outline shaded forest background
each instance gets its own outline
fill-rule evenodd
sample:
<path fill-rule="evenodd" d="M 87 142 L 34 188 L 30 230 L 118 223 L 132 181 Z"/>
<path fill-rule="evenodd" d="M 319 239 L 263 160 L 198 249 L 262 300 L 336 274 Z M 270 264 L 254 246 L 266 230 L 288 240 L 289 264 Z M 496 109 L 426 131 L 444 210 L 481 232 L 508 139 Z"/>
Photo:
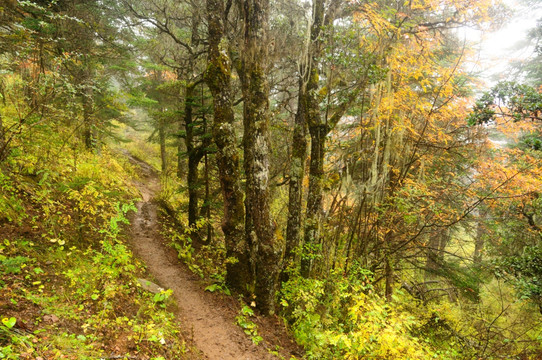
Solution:
<path fill-rule="evenodd" d="M 471 44 L 458 35 L 466 27 L 487 31 L 495 30 L 511 12 L 504 5 L 488 1 L 443 0 L 365 1 L 190 0 L 53 1 L 6 1 L 0 7 L 0 217 L 2 227 L 0 257 L 3 290 L 17 287 L 7 276 L 23 274 L 27 265 L 37 277 L 46 265 L 29 265 L 44 253 L 69 261 L 72 253 L 87 254 L 86 271 L 63 273 L 82 298 L 106 302 L 121 293 L 130 298 L 123 284 L 98 280 L 105 276 L 119 280 L 136 269 L 121 238 L 121 226 L 138 195 L 128 179 L 135 174 L 120 148 L 160 169 L 162 186 L 158 201 L 174 222 L 165 232 L 181 259 L 211 284 L 208 290 L 239 294 L 250 310 L 282 316 L 309 359 L 358 358 L 393 359 L 534 359 L 542 356 L 542 333 L 541 162 L 540 27 L 531 30 L 528 40 L 533 56 L 509 69 L 516 82 L 502 82 L 481 95 L 479 81 L 467 66 L 475 54 Z M 0 344 L 4 357 L 36 347 L 12 332 L 16 321 L 6 316 L 0 328 Z M 150 300 L 149 312 L 164 311 L 156 321 L 172 339 L 177 336 L 162 304 L 166 296 Z M 31 291 L 14 294 L 11 303 L 46 303 Z M 74 334 L 70 339 L 81 348 L 90 342 Z M 181 341 L 169 350 L 173 355 L 185 351 Z M 149 329 L 141 331 L 142 337 L 160 339 Z M 147 341 L 149 351 L 160 347 L 160 341 Z M 94 274 L 94 283 L 81 275 L 89 271 Z M 111 325 L 96 318 L 95 327 Z M 246 333 L 256 339 L 258 335 L 251 329 Z"/>

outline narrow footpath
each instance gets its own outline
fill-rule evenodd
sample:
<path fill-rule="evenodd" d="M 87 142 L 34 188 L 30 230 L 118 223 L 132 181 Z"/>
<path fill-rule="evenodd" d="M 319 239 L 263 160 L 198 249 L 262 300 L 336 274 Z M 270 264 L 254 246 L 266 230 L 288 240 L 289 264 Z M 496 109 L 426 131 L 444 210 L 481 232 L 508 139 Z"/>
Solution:
<path fill-rule="evenodd" d="M 145 263 L 149 272 L 161 287 L 172 290 L 178 309 L 176 315 L 185 338 L 191 339 L 201 354 L 189 353 L 187 358 L 192 359 L 227 360 L 279 359 L 264 348 L 262 344 L 256 346 L 235 323 L 235 312 L 233 302 L 221 300 L 219 296 L 204 291 L 198 277 L 191 273 L 187 267 L 179 261 L 171 249 L 165 245 L 159 232 L 160 226 L 158 219 L 158 205 L 152 200 L 161 187 L 158 176 L 149 165 L 133 157 L 129 157 L 131 162 L 141 169 L 140 174 L 141 178 L 136 184 L 142 195 L 142 201 L 137 204 L 138 212 L 132 217 L 132 231 L 130 243 L 136 256 Z"/>

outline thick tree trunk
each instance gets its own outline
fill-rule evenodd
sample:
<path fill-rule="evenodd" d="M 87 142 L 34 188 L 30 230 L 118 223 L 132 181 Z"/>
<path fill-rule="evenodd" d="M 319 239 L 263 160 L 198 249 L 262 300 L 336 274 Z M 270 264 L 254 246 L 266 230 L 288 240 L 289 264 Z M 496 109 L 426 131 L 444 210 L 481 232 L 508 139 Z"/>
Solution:
<path fill-rule="evenodd" d="M 301 260 L 301 276 L 309 277 L 313 267 L 315 258 L 318 254 L 317 248 L 319 244 L 319 224 L 322 212 L 322 191 L 323 165 L 325 150 L 325 137 L 327 133 L 327 127 L 322 122 L 320 114 L 320 105 L 321 97 L 318 93 L 319 83 L 319 67 L 322 42 L 321 35 L 325 9 L 325 0 L 314 0 L 313 5 L 313 15 L 310 36 L 306 59 L 307 63 L 303 79 L 306 90 L 304 94 L 304 110 L 311 140 L 309 176 L 309 191 L 307 200 L 306 219 L 303 248 Z"/>
<path fill-rule="evenodd" d="M 249 247 L 244 234 L 244 226 L 245 218 L 244 214 L 243 193 L 241 189 L 240 155 L 237 146 L 237 140 L 234 129 L 234 117 L 231 84 L 231 62 L 227 54 L 226 39 L 224 35 L 225 9 L 223 0 L 207 0 L 206 5 L 209 35 L 209 62 L 205 76 L 205 80 L 211 91 L 214 102 L 214 119 L 212 127 L 213 137 L 218 149 L 216 155 L 219 171 L 219 175 L 224 201 L 224 216 L 222 227 L 225 237 L 227 256 L 235 258 L 237 262 L 229 262 L 227 266 L 227 276 L 226 280 L 229 286 L 238 291 L 246 294 L 253 286 L 254 277 L 251 266 Z"/>
<path fill-rule="evenodd" d="M 244 97 L 244 148 L 246 183 L 246 198 L 245 202 L 246 212 L 245 232 L 247 241 L 252 247 L 252 251 L 255 257 L 255 268 L 256 276 L 255 291 L 257 307 L 264 313 L 273 313 L 275 305 L 275 293 L 277 289 L 283 246 L 275 236 L 275 225 L 271 219 L 269 201 L 269 159 L 270 147 L 268 127 L 269 123 L 269 86 L 266 73 L 267 48 L 266 35 L 268 24 L 269 0 L 244 0 L 241 9 L 244 21 L 244 45 L 242 57 L 242 89 Z"/>
<path fill-rule="evenodd" d="M 284 264 L 287 266 L 294 260 L 294 250 L 300 245 L 302 233 L 301 230 L 302 212 L 303 182 L 305 171 L 305 166 L 307 142 L 306 137 L 306 111 L 305 86 L 302 80 L 300 81 L 297 112 L 296 112 L 294 129 L 292 141 L 292 156 L 290 168 L 288 214 L 288 219 L 287 226 Z"/>

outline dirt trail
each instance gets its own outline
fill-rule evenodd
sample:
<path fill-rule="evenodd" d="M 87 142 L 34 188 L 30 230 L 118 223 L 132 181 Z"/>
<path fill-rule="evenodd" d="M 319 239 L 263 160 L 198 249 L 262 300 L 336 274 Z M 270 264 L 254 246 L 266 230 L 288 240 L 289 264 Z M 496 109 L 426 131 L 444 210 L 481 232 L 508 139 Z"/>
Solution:
<path fill-rule="evenodd" d="M 262 347 L 253 345 L 251 341 L 234 322 L 234 313 L 227 303 L 218 301 L 217 296 L 204 291 L 198 282 L 198 278 L 190 272 L 162 242 L 162 238 L 159 233 L 160 226 L 157 216 L 158 205 L 152 200 L 160 187 L 158 176 L 149 165 L 130 156 L 131 161 L 141 168 L 141 180 L 136 183 L 144 199 L 137 204 L 138 212 L 132 220 L 132 236 L 131 243 L 136 256 L 146 263 L 149 271 L 161 287 L 172 289 L 175 300 L 178 306 L 177 316 L 186 336 L 193 339 L 194 344 L 203 354 L 203 358 L 214 360 L 277 359 Z M 197 359 L 202 357 L 196 354 L 189 354 L 189 358 Z"/>

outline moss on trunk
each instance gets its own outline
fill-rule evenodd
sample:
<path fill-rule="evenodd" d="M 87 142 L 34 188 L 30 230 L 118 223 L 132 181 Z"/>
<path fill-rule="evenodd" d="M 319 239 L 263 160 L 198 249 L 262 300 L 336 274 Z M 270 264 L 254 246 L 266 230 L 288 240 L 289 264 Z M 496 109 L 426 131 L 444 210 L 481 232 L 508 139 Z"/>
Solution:
<path fill-rule="evenodd" d="M 213 137 L 218 149 L 216 155 L 219 172 L 219 176 L 224 202 L 224 214 L 222 226 L 225 237 L 227 256 L 236 260 L 227 264 L 227 276 L 226 280 L 229 286 L 237 291 L 247 294 L 253 283 L 253 273 L 251 267 L 249 248 L 244 235 L 244 227 L 245 219 L 243 197 L 241 186 L 240 156 L 237 147 L 237 139 L 233 125 L 235 120 L 232 105 L 231 76 L 231 62 L 227 54 L 227 41 L 224 35 L 224 2 L 220 0 L 207 0 L 206 5 L 209 34 L 209 50 L 208 65 L 205 75 L 205 80 L 213 96 L 214 118 L 212 126 Z"/>
<path fill-rule="evenodd" d="M 267 61 L 267 36 L 269 4 L 269 0 L 244 0 L 240 7 L 244 22 L 244 46 L 239 70 L 244 98 L 244 151 L 246 182 L 246 198 L 245 203 L 246 211 L 245 234 L 247 243 L 251 246 L 251 252 L 255 276 L 255 291 L 257 307 L 264 313 L 273 313 L 275 306 L 275 295 L 278 284 L 278 277 L 280 272 L 283 244 L 279 236 L 275 236 L 275 225 L 271 218 L 269 201 L 269 155 L 270 151 L 269 134 L 269 86 L 266 73 Z"/>

